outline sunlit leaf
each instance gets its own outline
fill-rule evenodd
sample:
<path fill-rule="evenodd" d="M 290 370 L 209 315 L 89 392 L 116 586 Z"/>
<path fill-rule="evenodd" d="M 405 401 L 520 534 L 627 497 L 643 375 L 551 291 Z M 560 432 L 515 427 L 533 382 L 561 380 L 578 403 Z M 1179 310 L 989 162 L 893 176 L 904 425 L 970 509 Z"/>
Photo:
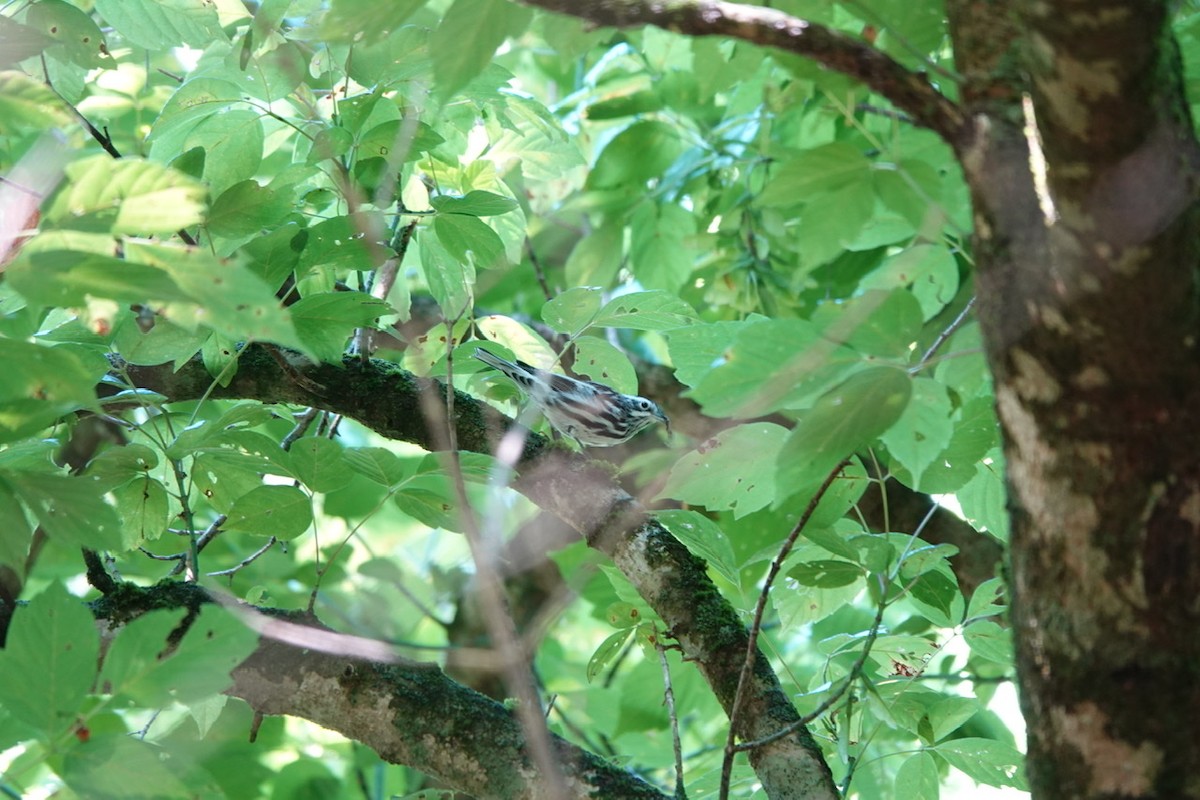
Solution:
<path fill-rule="evenodd" d="M 913 383 L 905 370 L 879 366 L 860 371 L 820 397 L 811 411 L 805 414 L 788 438 L 779 454 L 777 479 L 780 484 L 805 484 L 828 473 L 837 463 L 873 441 L 898 420 L 909 402 Z"/>
<path fill-rule="evenodd" d="M 201 183 L 181 173 L 153 162 L 130 158 L 115 161 L 105 153 L 75 162 L 66 168 L 68 181 L 54 199 L 47 212 L 48 218 L 60 220 L 91 215 L 101 216 L 112 232 L 144 235 L 169 233 L 200 222 L 203 218 L 206 190 Z"/>

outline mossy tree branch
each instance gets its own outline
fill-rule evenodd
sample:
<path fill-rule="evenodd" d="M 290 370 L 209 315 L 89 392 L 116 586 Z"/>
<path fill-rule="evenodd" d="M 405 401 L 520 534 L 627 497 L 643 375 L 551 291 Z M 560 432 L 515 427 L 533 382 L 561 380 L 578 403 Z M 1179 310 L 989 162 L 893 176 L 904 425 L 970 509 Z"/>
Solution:
<path fill-rule="evenodd" d="M 608 466 L 550 445 L 543 436 L 529 436 L 511 486 L 545 510 L 555 514 L 586 539 L 591 546 L 607 554 L 666 625 L 687 659 L 695 663 L 728 714 L 732 705 L 748 642 L 746 627 L 709 578 L 704 564 L 647 514 L 643 506 L 616 483 Z M 355 419 L 381 435 L 436 450 L 438 440 L 422 412 L 422 393 L 434 392 L 440 401 L 447 389 L 439 382 L 421 379 L 390 364 L 347 359 L 344 365 L 302 365 L 288 371 L 262 347 L 253 345 L 241 353 L 238 372 L 227 387 L 216 386 L 209 396 L 314 406 Z M 808 731 L 803 729 L 750 753 L 751 763 L 771 798 L 831 798 L 836 796 L 827 764 Z M 759 654 L 750 686 L 737 717 L 737 736 L 744 740 L 759 740 L 800 719 L 765 657 Z M 146 367 L 114 362 L 115 371 L 129 378 L 135 386 L 160 393 L 175 402 L 202 397 L 213 381 L 197 358 L 176 372 L 170 364 Z M 490 454 L 509 422 L 504 416 L 467 394 L 457 393 L 452 422 L 460 449 Z"/>
<path fill-rule="evenodd" d="M 519 799 L 544 797 L 544 784 L 513 710 L 449 679 L 437 665 L 398 659 L 376 661 L 321 650 L 337 650 L 337 635 L 302 613 L 240 608 L 240 613 L 253 614 L 267 631 L 254 652 L 232 672 L 233 684 L 226 693 L 244 700 L 258 713 L 304 718 L 372 747 L 386 762 L 411 766 L 477 798 Z M 629 771 L 554 736 L 557 763 L 569 787 L 569 798 L 612 798 L 620 800 L 645 800 L 668 797 Z M 124 584 L 93 604 L 93 613 L 108 624 L 108 633 L 151 609 L 195 608 L 214 599 L 197 584 L 166 582 L 147 588 Z M 320 647 L 320 637 L 329 637 L 328 647 Z"/>

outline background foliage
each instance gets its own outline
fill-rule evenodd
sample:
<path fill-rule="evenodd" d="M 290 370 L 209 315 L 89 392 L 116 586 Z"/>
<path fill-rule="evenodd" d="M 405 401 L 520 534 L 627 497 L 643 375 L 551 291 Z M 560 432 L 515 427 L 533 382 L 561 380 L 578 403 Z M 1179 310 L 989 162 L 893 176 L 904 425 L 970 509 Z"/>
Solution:
<path fill-rule="evenodd" d="M 440 2 L 43 0 L 7 4 L 0 22 L 0 164 L 3 174 L 0 462 L 0 565 L 30 603 L 16 614 L 0 662 L 0 758 L 9 795 L 117 796 L 133 783 L 152 796 L 403 797 L 428 787 L 427 778 L 303 721 L 267 717 L 251 744 L 252 711 L 220 693 L 257 638 L 222 608 L 209 608 L 167 658 L 160 651 L 183 611 L 154 611 L 120 630 L 97 672 L 100 635 L 76 596 L 88 591 L 79 547 L 105 552 L 109 572 L 144 585 L 178 574 L 199 549 L 199 580 L 255 605 L 313 610 L 334 628 L 396 643 L 427 659 L 450 647 L 475 575 L 451 474 L 441 459 L 343 420 L 297 428 L 298 408 L 211 399 L 174 404 L 110 371 L 110 354 L 133 366 L 203 360 L 214 387 L 230 384 L 245 342 L 273 343 L 317 360 L 339 362 L 355 329 L 379 323 L 378 356 L 514 411 L 515 391 L 468 358 L 477 343 L 549 368 L 561 357 L 576 372 L 633 393 L 654 363 L 671 365 L 676 383 L 655 395 L 678 421 L 674 435 L 648 434 L 624 463 L 627 478 L 669 531 L 705 560 L 724 597 L 750 619 L 766 569 L 828 473 L 850 458 L 781 567 L 760 641 L 802 714 L 836 698 L 811 727 L 847 796 L 933 798 L 958 786 L 1024 787 L 1014 736 L 989 704 L 1012 670 L 1000 581 L 957 575 L 954 546 L 922 540 L 923 528 L 879 524 L 858 506 L 888 478 L 915 492 L 943 496 L 982 537 L 1005 542 L 1003 464 L 978 330 L 966 312 L 973 289 L 967 193 L 949 149 L 842 76 L 744 42 L 686 38 L 653 28 L 619 33 L 498 0 Z M 669 788 L 675 765 L 652 612 L 620 572 L 578 542 L 549 553 L 577 598 L 552 608 L 534 661 L 554 731 Z M 839 30 L 865 35 L 904 64 L 928 68 L 954 94 L 940 4 L 874 2 L 776 4 Z M 715 796 L 728 721 L 693 668 L 667 653 L 689 796 Z M 462 472 L 478 510 L 508 539 L 537 514 L 530 502 L 489 484 L 493 460 L 463 455 Z M 121 416 L 120 437 L 73 464 L 84 411 Z M 388 261 L 400 270 L 385 299 L 372 295 L 372 275 Z M 739 761 L 732 792 L 753 797 L 754 774 Z"/>

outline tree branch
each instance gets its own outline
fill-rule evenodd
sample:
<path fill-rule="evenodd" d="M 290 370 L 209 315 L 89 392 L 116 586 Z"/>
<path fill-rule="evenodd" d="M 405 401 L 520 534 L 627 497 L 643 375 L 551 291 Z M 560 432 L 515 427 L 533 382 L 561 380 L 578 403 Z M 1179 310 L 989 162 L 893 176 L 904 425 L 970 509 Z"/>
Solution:
<path fill-rule="evenodd" d="M 354 639 L 332 632 L 305 614 L 272 610 L 242 610 L 262 620 L 265 634 L 255 652 L 234 670 L 228 694 L 243 699 L 259 714 L 286 715 L 307 719 L 371 747 L 387 762 L 411 766 L 477 798 L 543 798 L 543 779 L 529 750 L 514 711 L 449 679 L 436 665 L 395 658 L 381 661 L 343 653 L 322 652 L 339 648 L 320 645 L 320 640 Z M 559 768 L 570 784 L 569 798 L 664 798 L 668 797 L 632 773 L 558 737 L 552 737 Z M 147 589 L 128 584 L 93 605 L 95 616 L 119 627 L 147 611 L 162 608 L 195 608 L 214 599 L 197 584 L 165 582 Z"/>
<path fill-rule="evenodd" d="M 566 522 L 593 547 L 607 554 L 664 622 L 688 661 L 694 661 L 728 715 L 732 708 L 740 670 L 747 653 L 748 637 L 745 625 L 708 577 L 705 565 L 647 514 L 645 508 L 613 481 L 610 470 L 582 455 L 550 446 L 544 436 L 528 436 L 512 487 Z M 421 410 L 421 394 L 433 391 L 441 404 L 445 387 L 438 382 L 418 378 L 388 363 L 347 359 L 343 365 L 301 365 L 287 372 L 257 344 L 243 350 L 238 372 L 227 387 L 214 387 L 211 396 L 315 406 L 352 418 L 388 438 L 414 443 L 434 452 L 438 446 Z M 836 794 L 822 753 L 806 729 L 801 729 L 750 754 L 750 763 L 771 798 L 832 798 Z M 740 740 L 761 740 L 800 718 L 763 654 L 759 653 L 734 728 Z M 134 384 L 178 401 L 201 397 L 213 384 L 198 357 L 175 372 L 170 364 L 147 367 L 119 362 L 115 373 L 127 375 Z M 466 393 L 456 393 L 452 420 L 460 449 L 490 454 L 509 420 Z"/>
<path fill-rule="evenodd" d="M 693 36 L 726 36 L 811 58 L 825 68 L 842 73 L 859 81 L 911 116 L 915 124 L 933 130 L 949 142 L 954 142 L 961 134 L 965 119 L 959 107 L 936 89 L 924 74 L 911 71 L 878 49 L 847 35 L 770 8 L 709 0 L 597 0 L 581 4 L 573 0 L 523 0 L 526 4 L 578 17 L 596 24 L 621 28 L 650 25 Z"/>

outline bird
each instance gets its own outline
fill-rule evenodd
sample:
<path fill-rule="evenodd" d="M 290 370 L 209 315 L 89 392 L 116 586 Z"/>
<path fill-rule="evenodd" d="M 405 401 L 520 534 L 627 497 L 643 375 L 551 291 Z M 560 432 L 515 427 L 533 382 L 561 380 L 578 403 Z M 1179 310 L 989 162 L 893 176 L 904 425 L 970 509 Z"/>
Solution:
<path fill-rule="evenodd" d="M 658 405 L 645 397 L 623 394 L 604 384 L 576 379 L 537 368 L 519 360 L 514 363 L 478 347 L 473 354 L 475 358 L 498 370 L 513 380 L 534 405 L 543 412 L 554 429 L 578 442 L 582 446 L 605 447 L 624 443 L 642 430 L 661 421 L 670 434 L 670 422 Z"/>

